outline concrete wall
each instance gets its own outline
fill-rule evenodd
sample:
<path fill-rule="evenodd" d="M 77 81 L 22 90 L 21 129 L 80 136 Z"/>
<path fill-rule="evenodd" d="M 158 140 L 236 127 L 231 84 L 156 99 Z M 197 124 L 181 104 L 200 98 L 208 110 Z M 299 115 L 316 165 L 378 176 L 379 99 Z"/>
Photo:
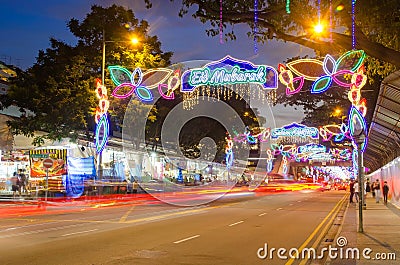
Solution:
<path fill-rule="evenodd" d="M 379 179 L 381 183 L 381 188 L 382 190 L 384 180 L 385 182 L 386 180 L 390 188 L 388 197 L 388 201 L 400 208 L 400 157 L 398 157 L 388 164 L 374 172 L 366 176 L 370 179 L 371 182 Z"/>

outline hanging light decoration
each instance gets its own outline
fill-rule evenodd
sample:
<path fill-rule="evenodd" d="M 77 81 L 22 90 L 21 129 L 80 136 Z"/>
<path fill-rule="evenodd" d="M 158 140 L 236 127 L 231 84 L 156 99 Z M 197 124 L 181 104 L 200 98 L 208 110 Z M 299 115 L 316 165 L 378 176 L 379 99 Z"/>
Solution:
<path fill-rule="evenodd" d="M 352 12 L 351 10 L 352 14 L 352 48 L 354 51 L 356 43 L 355 36 L 355 6 L 356 0 L 352 0 Z"/>
<path fill-rule="evenodd" d="M 222 16 L 222 4 L 223 0 L 220 0 L 220 17 L 219 30 L 220 44 L 223 44 L 223 31 Z"/>
<path fill-rule="evenodd" d="M 258 0 L 254 0 L 254 52 L 256 55 L 258 51 L 257 42 L 258 25 Z"/>

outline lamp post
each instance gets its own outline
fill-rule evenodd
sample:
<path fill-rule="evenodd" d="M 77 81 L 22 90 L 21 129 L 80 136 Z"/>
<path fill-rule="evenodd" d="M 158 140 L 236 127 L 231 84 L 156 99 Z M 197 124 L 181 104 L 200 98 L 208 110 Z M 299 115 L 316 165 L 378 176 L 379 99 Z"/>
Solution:
<path fill-rule="evenodd" d="M 353 136 L 357 146 L 357 152 L 358 174 L 358 178 L 357 178 L 359 185 L 359 202 L 358 206 L 359 212 L 359 219 L 358 232 L 363 233 L 363 217 L 364 195 L 364 175 L 363 158 L 363 154 L 362 149 L 361 147 L 364 142 L 365 138 L 364 130 L 360 129 L 362 130 L 356 130 Z"/>

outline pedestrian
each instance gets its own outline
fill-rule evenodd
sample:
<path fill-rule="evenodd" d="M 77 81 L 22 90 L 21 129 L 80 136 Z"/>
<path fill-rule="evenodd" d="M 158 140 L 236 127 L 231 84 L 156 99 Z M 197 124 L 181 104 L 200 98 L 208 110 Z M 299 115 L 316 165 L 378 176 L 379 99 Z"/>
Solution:
<path fill-rule="evenodd" d="M 374 185 L 374 189 L 375 195 L 376 203 L 379 203 L 380 199 L 380 197 L 381 193 L 379 180 L 377 179 L 374 184 L 376 185 Z"/>
<path fill-rule="evenodd" d="M 351 180 L 349 187 L 350 191 L 350 203 L 353 203 L 354 191 L 354 180 Z"/>
<path fill-rule="evenodd" d="M 365 191 L 366 193 L 365 198 L 367 198 L 369 193 L 370 191 L 371 193 L 371 187 L 369 179 L 368 178 L 365 184 Z"/>
<path fill-rule="evenodd" d="M 15 173 L 14 171 L 13 175 L 10 180 L 11 180 L 13 195 L 14 200 L 16 196 L 16 192 L 18 191 L 20 197 L 20 194 L 21 196 L 19 186 L 20 182 L 16 171 Z"/>
<path fill-rule="evenodd" d="M 27 178 L 23 171 L 21 170 L 19 175 L 20 181 L 20 188 L 23 193 L 27 193 L 27 187 L 26 189 L 27 182 Z"/>
<path fill-rule="evenodd" d="M 132 185 L 132 193 L 136 195 L 137 194 L 138 186 L 139 186 L 137 180 L 135 179 Z"/>
<path fill-rule="evenodd" d="M 354 189 L 354 193 L 357 203 L 359 202 L 359 199 L 361 199 L 360 195 L 361 195 L 360 193 L 359 184 L 357 180 L 356 180 L 353 187 Z"/>
<path fill-rule="evenodd" d="M 387 202 L 388 195 L 389 189 L 389 185 L 388 187 L 387 181 L 384 181 L 383 192 L 384 203 L 386 206 Z"/>

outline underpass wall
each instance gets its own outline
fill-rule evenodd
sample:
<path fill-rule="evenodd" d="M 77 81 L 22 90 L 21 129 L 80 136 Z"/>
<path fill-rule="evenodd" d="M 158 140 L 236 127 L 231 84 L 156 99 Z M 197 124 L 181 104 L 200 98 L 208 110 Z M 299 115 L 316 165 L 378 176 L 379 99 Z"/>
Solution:
<path fill-rule="evenodd" d="M 383 182 L 386 181 L 390 187 L 388 197 L 388 201 L 400 208 L 400 157 L 398 157 L 392 161 L 381 168 L 370 174 L 365 177 L 369 178 L 371 183 L 372 182 L 377 180 L 375 179 L 379 179 L 381 184 L 381 192 L 383 192 L 382 187 L 383 189 Z"/>

